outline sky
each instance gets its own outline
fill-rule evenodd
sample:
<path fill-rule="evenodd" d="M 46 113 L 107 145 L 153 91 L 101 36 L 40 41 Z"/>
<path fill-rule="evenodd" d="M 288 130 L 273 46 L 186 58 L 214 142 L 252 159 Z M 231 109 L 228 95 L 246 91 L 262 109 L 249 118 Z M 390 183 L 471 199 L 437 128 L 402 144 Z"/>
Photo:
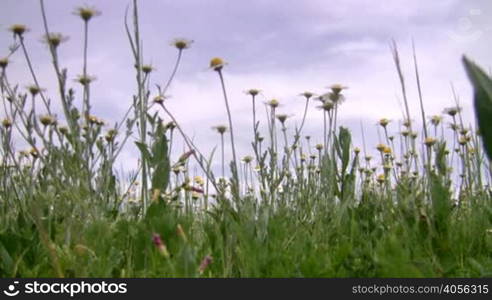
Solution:
<path fill-rule="evenodd" d="M 139 0 L 139 9 L 145 62 L 154 65 L 153 84 L 165 84 L 178 53 L 170 44 L 174 38 L 186 38 L 194 41 L 190 48 L 184 51 L 179 71 L 169 90 L 168 108 L 172 111 L 185 131 L 206 154 L 219 144 L 219 135 L 210 128 L 228 122 L 217 74 L 208 68 L 210 58 L 218 56 L 228 62 L 223 71 L 229 96 L 240 157 L 251 153 L 251 100 L 243 91 L 252 88 L 262 89 L 259 104 L 273 98 L 280 100 L 279 112 L 293 115 L 286 123 L 291 132 L 302 119 L 304 100 L 298 95 L 305 90 L 323 94 L 331 84 L 340 83 L 350 88 L 345 91 L 346 100 L 339 108 L 339 124 L 352 130 L 354 145 L 361 146 L 361 121 L 364 128 L 368 148 L 373 149 L 378 141 L 376 121 L 382 117 L 394 120 L 389 130 L 395 132 L 402 117 L 400 88 L 389 45 L 393 38 L 398 45 L 408 92 L 411 112 L 415 121 L 419 121 L 417 92 L 412 57 L 412 39 L 415 44 L 421 78 L 424 106 L 428 115 L 441 113 L 444 108 L 454 105 L 451 83 L 457 92 L 467 123 L 474 124 L 471 89 L 460 60 L 464 53 L 488 70 L 492 67 L 492 17 L 492 2 L 488 0 L 442 0 L 438 1 L 418 0 L 328 0 L 283 1 L 263 0 L 241 1 L 213 0 L 208 1 L 192 0 L 171 1 Z M 72 13 L 75 7 L 87 4 L 95 7 L 103 13 L 90 21 L 88 73 L 98 78 L 91 86 L 93 113 L 110 123 L 119 121 L 131 103 L 136 90 L 136 83 L 131 50 L 124 29 L 125 10 L 131 1 L 82 1 L 50 0 L 45 2 L 50 30 L 68 35 L 70 39 L 59 47 L 61 65 L 68 69 L 69 79 L 82 73 L 83 21 Z M 58 101 L 54 73 L 47 47 L 40 42 L 43 32 L 39 2 L 34 0 L 0 0 L 0 57 L 6 55 L 13 38 L 7 27 L 15 23 L 25 24 L 31 29 L 26 35 L 26 43 L 40 81 L 54 103 Z M 312 135 L 312 144 L 322 141 L 322 113 L 311 103 L 303 135 Z M 20 52 L 14 55 L 9 70 L 10 79 L 23 87 L 31 83 L 26 64 Z M 118 162 L 123 169 L 130 169 L 137 165 L 137 150 L 131 140 Z M 260 109 L 261 126 L 265 126 L 263 105 Z M 174 155 L 179 155 L 183 150 L 178 146 Z M 70 82 L 73 87 L 81 93 L 75 82 Z"/>

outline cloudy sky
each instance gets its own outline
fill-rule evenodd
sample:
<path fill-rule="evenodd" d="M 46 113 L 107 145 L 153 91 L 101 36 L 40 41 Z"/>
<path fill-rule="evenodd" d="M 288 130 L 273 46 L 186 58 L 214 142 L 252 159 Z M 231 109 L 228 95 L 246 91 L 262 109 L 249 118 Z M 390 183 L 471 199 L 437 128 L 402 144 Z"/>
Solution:
<path fill-rule="evenodd" d="M 437 114 L 454 103 L 450 86 L 455 85 L 468 121 L 473 123 L 470 88 L 460 61 L 462 54 L 467 55 L 489 70 L 492 65 L 492 17 L 492 2 L 488 0 L 442 0 L 438 1 L 418 0 L 328 0 L 283 1 L 263 0 L 241 1 L 215 0 L 206 1 L 194 0 L 168 1 L 140 0 L 141 29 L 144 46 L 144 61 L 153 65 L 157 70 L 153 75 L 153 82 L 163 84 L 169 76 L 178 51 L 169 45 L 173 38 L 182 37 L 194 40 L 191 48 L 185 51 L 180 69 L 169 91 L 171 96 L 168 105 L 188 133 L 207 152 L 218 144 L 218 135 L 209 128 L 227 122 L 218 76 L 208 68 L 210 58 L 218 56 L 229 62 L 224 70 L 241 155 L 249 154 L 251 133 L 250 100 L 243 92 L 251 87 L 263 90 L 261 102 L 275 97 L 282 103 L 279 112 L 294 115 L 287 125 L 292 129 L 301 120 L 304 101 L 298 94 L 306 90 L 322 94 L 330 84 L 341 83 L 350 87 L 345 93 L 347 99 L 340 108 L 340 123 L 353 129 L 354 145 L 361 145 L 360 122 L 364 124 L 368 147 L 377 144 L 376 121 L 383 116 L 395 120 L 392 129 L 397 130 L 396 120 L 401 119 L 400 89 L 389 46 L 392 38 L 398 43 L 409 92 L 410 108 L 418 122 L 418 102 L 411 57 L 411 40 L 415 41 L 421 76 L 425 106 L 428 114 Z M 60 47 L 61 65 L 69 69 L 69 77 L 74 78 L 82 71 L 82 21 L 72 13 L 75 7 L 86 4 L 96 6 L 103 14 L 90 22 L 89 53 L 89 73 L 98 77 L 92 87 L 92 102 L 94 113 L 108 121 L 118 121 L 131 103 L 136 85 L 131 51 L 123 26 L 125 9 L 131 1 L 75 1 L 45 0 L 50 29 L 68 35 L 71 39 Z M 0 12 L 0 56 L 6 55 L 13 36 L 6 29 L 14 23 L 26 24 L 31 30 L 26 36 L 26 41 L 42 86 L 46 88 L 55 103 L 57 99 L 54 75 L 47 48 L 39 41 L 43 33 L 39 2 L 34 0 L 2 0 Z M 313 136 L 313 144 L 322 141 L 322 114 L 313 104 L 309 110 L 305 133 Z M 31 83 L 23 57 L 18 53 L 11 58 L 10 79 L 24 86 Z M 131 142 L 120 163 L 126 167 L 135 165 L 135 148 Z"/>

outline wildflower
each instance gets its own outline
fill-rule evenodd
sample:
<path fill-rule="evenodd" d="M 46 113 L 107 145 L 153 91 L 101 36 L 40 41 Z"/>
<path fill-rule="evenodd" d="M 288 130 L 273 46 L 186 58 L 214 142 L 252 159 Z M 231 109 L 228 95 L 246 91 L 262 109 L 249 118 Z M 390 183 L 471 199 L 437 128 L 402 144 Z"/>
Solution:
<path fill-rule="evenodd" d="M 285 114 L 279 114 L 277 115 L 276 116 L 276 117 L 283 125 L 289 116 Z"/>
<path fill-rule="evenodd" d="M 101 15 L 101 12 L 92 7 L 86 6 L 82 6 L 84 7 L 79 7 L 73 12 L 74 14 L 79 16 L 86 22 L 87 22 L 93 17 Z"/>
<path fill-rule="evenodd" d="M 29 154 L 34 158 L 38 158 L 39 156 L 39 152 L 36 148 L 32 148 L 29 150 Z"/>
<path fill-rule="evenodd" d="M 218 133 L 222 135 L 223 134 L 227 131 L 227 126 L 223 125 L 219 125 L 212 128 L 218 132 Z"/>
<path fill-rule="evenodd" d="M 55 117 L 47 114 L 48 115 L 42 115 L 40 118 L 40 122 L 45 126 L 53 125 L 56 121 Z"/>
<path fill-rule="evenodd" d="M 105 138 L 108 143 L 113 141 L 117 134 L 117 133 L 116 129 L 111 129 L 106 133 Z"/>
<path fill-rule="evenodd" d="M 25 25 L 21 24 L 15 24 L 9 27 L 9 31 L 10 31 L 16 36 L 22 37 L 22 35 L 26 32 L 30 30 Z"/>
<path fill-rule="evenodd" d="M 8 57 L 2 57 L 4 58 L 0 58 L 0 68 L 2 68 L 4 70 L 7 66 L 9 64 L 9 60 Z"/>
<path fill-rule="evenodd" d="M 389 147 L 387 146 L 383 149 L 383 153 L 387 155 L 390 155 L 392 153 L 392 149 Z"/>
<path fill-rule="evenodd" d="M 183 166 L 179 165 L 180 166 L 174 166 L 172 169 L 173 173 L 175 173 L 177 175 L 182 172 L 184 172 L 185 168 Z"/>
<path fill-rule="evenodd" d="M 274 98 L 267 102 L 267 106 L 268 104 L 271 108 L 275 108 L 279 106 L 279 102 L 278 100 Z"/>
<path fill-rule="evenodd" d="M 335 106 L 334 102 L 330 101 L 331 100 L 327 100 L 323 102 L 321 106 L 317 107 L 326 111 L 331 111 L 334 107 Z"/>
<path fill-rule="evenodd" d="M 147 64 L 144 65 L 143 64 L 141 68 L 142 72 L 143 72 L 147 75 L 156 69 L 151 65 Z"/>
<path fill-rule="evenodd" d="M 360 151 L 361 151 L 360 148 L 356 147 L 355 146 L 354 151 L 355 155 L 359 155 Z"/>
<path fill-rule="evenodd" d="M 432 147 L 436 142 L 436 139 L 432 137 L 428 137 L 424 140 L 424 144 L 428 147 Z"/>
<path fill-rule="evenodd" d="M 387 125 L 391 122 L 390 120 L 386 118 L 383 118 L 379 120 L 378 123 L 381 127 L 386 128 Z"/>
<path fill-rule="evenodd" d="M 323 148 L 323 144 L 317 144 L 315 147 L 316 150 L 321 151 Z"/>
<path fill-rule="evenodd" d="M 406 137 L 411 133 L 409 131 L 405 130 L 401 132 L 401 135 L 405 137 Z"/>
<path fill-rule="evenodd" d="M 2 125 L 6 128 L 8 129 L 9 128 L 12 126 L 12 121 L 9 119 L 7 118 L 2 120 Z"/>
<path fill-rule="evenodd" d="M 69 129 L 68 128 L 67 126 L 60 126 L 58 129 L 60 130 L 58 131 L 64 135 L 68 134 Z"/>
<path fill-rule="evenodd" d="M 208 255 L 206 255 L 201 262 L 199 267 L 198 272 L 201 274 L 203 274 L 208 267 L 213 261 L 213 260 L 212 256 Z"/>
<path fill-rule="evenodd" d="M 67 41 L 69 38 L 66 36 L 64 36 L 60 33 L 49 33 L 43 37 L 42 42 L 43 42 L 53 47 L 53 48 L 57 48 L 61 43 Z"/>
<path fill-rule="evenodd" d="M 242 161 L 246 164 L 248 164 L 252 162 L 253 158 L 252 156 L 248 155 L 244 157 L 243 157 Z"/>
<path fill-rule="evenodd" d="M 171 44 L 171 45 L 175 47 L 179 50 L 181 51 L 184 49 L 188 49 L 194 41 L 193 40 L 189 40 L 182 38 L 175 38 Z"/>
<path fill-rule="evenodd" d="M 35 84 L 31 84 L 33 85 L 30 85 L 26 87 L 33 97 L 34 97 L 41 92 L 45 90 L 41 88 L 37 85 Z"/>
<path fill-rule="evenodd" d="M 211 59 L 210 64 L 210 68 L 211 68 L 216 71 L 221 71 L 221 70 L 225 64 L 225 63 L 222 59 L 218 57 L 215 57 Z"/>
<path fill-rule="evenodd" d="M 461 111 L 461 107 L 457 106 L 456 107 L 452 107 L 444 109 L 443 113 L 447 114 L 452 117 L 453 117 L 458 113 Z"/>
<path fill-rule="evenodd" d="M 174 130 L 176 127 L 177 126 L 175 122 L 171 121 L 167 123 L 166 122 L 165 128 L 169 130 Z"/>
<path fill-rule="evenodd" d="M 369 156 L 365 156 L 365 158 L 366 162 L 370 162 L 370 161 L 372 158 L 372 156 L 368 155 Z"/>
<path fill-rule="evenodd" d="M 302 96 L 303 96 L 307 99 L 305 100 L 309 100 L 314 94 L 314 93 L 307 91 L 304 92 L 299 95 Z"/>
<path fill-rule="evenodd" d="M 260 136 L 258 137 L 258 141 L 259 143 L 263 142 L 264 138 L 265 137 Z"/>
<path fill-rule="evenodd" d="M 379 174 L 381 175 L 378 175 L 376 179 L 378 183 L 382 184 L 383 183 L 385 182 L 386 178 L 387 177 L 383 174 Z"/>
<path fill-rule="evenodd" d="M 152 238 L 152 240 L 154 244 L 157 248 L 159 253 L 163 256 L 167 258 L 169 257 L 169 253 L 166 246 L 162 240 L 160 235 L 157 233 L 153 233 Z"/>
<path fill-rule="evenodd" d="M 199 185 L 202 186 L 204 185 L 204 179 L 200 176 L 195 176 L 194 178 L 194 182 Z"/>
<path fill-rule="evenodd" d="M 409 128 L 410 128 L 411 124 L 411 120 L 407 119 L 405 120 L 404 120 L 402 124 L 403 124 L 404 127 Z"/>
<path fill-rule="evenodd" d="M 166 96 L 162 95 L 158 95 L 153 98 L 153 102 L 158 104 L 162 105 L 167 98 Z"/>
<path fill-rule="evenodd" d="M 439 125 L 442 120 L 442 116 L 438 115 L 434 115 L 430 117 L 430 121 L 432 125 L 437 126 Z"/>
<path fill-rule="evenodd" d="M 463 134 L 463 136 L 468 134 L 469 130 L 470 129 L 462 128 L 459 130 L 459 132 L 462 136 Z"/>
<path fill-rule="evenodd" d="M 378 144 L 376 147 L 376 149 L 380 152 L 384 152 L 384 150 L 388 147 L 384 144 Z"/>
<path fill-rule="evenodd" d="M 246 91 L 245 92 L 245 93 L 251 95 L 253 97 L 257 96 L 261 91 L 262 90 L 256 89 L 250 89 Z"/>
<path fill-rule="evenodd" d="M 329 87 L 335 95 L 336 94 L 340 94 L 342 90 L 349 88 L 340 84 L 334 84 Z"/>
<path fill-rule="evenodd" d="M 460 137 L 458 141 L 461 146 L 462 144 L 462 146 L 467 144 L 471 139 L 469 136 L 463 136 L 461 137 Z"/>
<path fill-rule="evenodd" d="M 78 75 L 75 81 L 80 83 L 81 85 L 85 86 L 89 85 L 92 81 L 96 80 L 96 77 L 87 75 Z"/>
<path fill-rule="evenodd" d="M 411 132 L 410 135 L 412 139 L 416 139 L 418 135 L 418 133 L 416 132 Z"/>

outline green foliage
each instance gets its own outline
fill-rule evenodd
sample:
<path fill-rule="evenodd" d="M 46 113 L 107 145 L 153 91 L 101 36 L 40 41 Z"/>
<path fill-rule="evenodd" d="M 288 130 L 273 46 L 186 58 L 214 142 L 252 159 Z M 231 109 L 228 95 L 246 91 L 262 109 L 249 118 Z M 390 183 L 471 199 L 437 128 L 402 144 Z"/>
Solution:
<path fill-rule="evenodd" d="M 478 121 L 480 131 L 487 154 L 492 159 L 492 79 L 476 64 L 465 57 L 463 57 L 463 62 L 469 78 L 474 88 L 474 103 L 475 111 Z"/>

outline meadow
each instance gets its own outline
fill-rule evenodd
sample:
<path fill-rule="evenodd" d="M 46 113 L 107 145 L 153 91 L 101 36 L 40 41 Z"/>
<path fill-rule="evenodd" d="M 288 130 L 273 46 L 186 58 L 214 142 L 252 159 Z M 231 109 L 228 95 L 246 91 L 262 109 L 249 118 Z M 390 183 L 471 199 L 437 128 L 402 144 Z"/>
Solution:
<path fill-rule="evenodd" d="M 0 59 L 0 140 L 0 277 L 368 277 L 492 277 L 492 206 L 490 157 L 492 150 L 492 79 L 477 64 L 464 57 L 462 62 L 473 87 L 477 126 L 470 126 L 463 121 L 460 103 L 443 109 L 442 115 L 426 115 L 424 100 L 407 98 L 408 80 L 416 80 L 420 95 L 420 82 L 417 59 L 414 55 L 414 77 L 404 77 L 397 45 L 394 41 L 391 48 L 403 102 L 402 120 L 381 119 L 378 123 L 381 141 L 378 145 L 353 145 L 351 132 L 338 117 L 345 100 L 346 85 L 334 83 L 320 92 L 301 91 L 298 96 L 305 104 L 302 123 L 290 125 L 289 115 L 278 113 L 279 99 L 261 101 L 261 89 L 245 87 L 251 106 L 251 128 L 251 134 L 250 155 L 239 157 L 235 142 L 234 117 L 230 110 L 227 84 L 227 61 L 219 57 L 210 58 L 208 72 L 213 73 L 222 92 L 225 123 L 214 127 L 220 145 L 211 153 L 204 153 L 180 125 L 179 118 L 167 107 L 168 91 L 179 71 L 183 51 L 193 51 L 192 41 L 179 38 L 170 43 L 176 50 L 176 62 L 165 85 L 156 85 L 151 76 L 155 67 L 144 63 L 137 0 L 127 9 L 125 28 L 134 62 L 135 93 L 128 96 L 129 108 L 117 123 L 109 124 L 91 112 L 91 84 L 97 78 L 87 69 L 88 45 L 92 18 L 102 17 L 96 8 L 87 6 L 75 8 L 74 15 L 83 25 L 83 66 L 77 78 L 69 78 L 57 53 L 67 39 L 63 34 L 50 31 L 48 14 L 40 0 L 44 32 L 43 40 L 50 55 L 58 90 L 49 92 L 40 86 L 28 46 L 40 37 L 31 37 L 25 24 L 13 24 L 9 29 L 13 39 L 7 55 Z M 115 165 L 124 149 L 133 147 L 139 150 L 138 168 L 125 176 L 116 172 Z M 304 134 L 304 125 L 311 120 L 307 112 L 309 106 L 316 106 L 324 117 L 319 132 L 322 143 L 314 144 L 315 138 Z M 26 62 L 25 75 L 33 82 L 28 87 L 9 81 L 12 57 Z M 419 101 L 420 111 L 409 111 L 409 101 Z M 184 143 L 186 149 L 178 156 L 172 147 Z M 82 94 L 75 93 L 73 86 L 81 87 Z M 233 159 L 225 160 L 227 152 Z"/>

